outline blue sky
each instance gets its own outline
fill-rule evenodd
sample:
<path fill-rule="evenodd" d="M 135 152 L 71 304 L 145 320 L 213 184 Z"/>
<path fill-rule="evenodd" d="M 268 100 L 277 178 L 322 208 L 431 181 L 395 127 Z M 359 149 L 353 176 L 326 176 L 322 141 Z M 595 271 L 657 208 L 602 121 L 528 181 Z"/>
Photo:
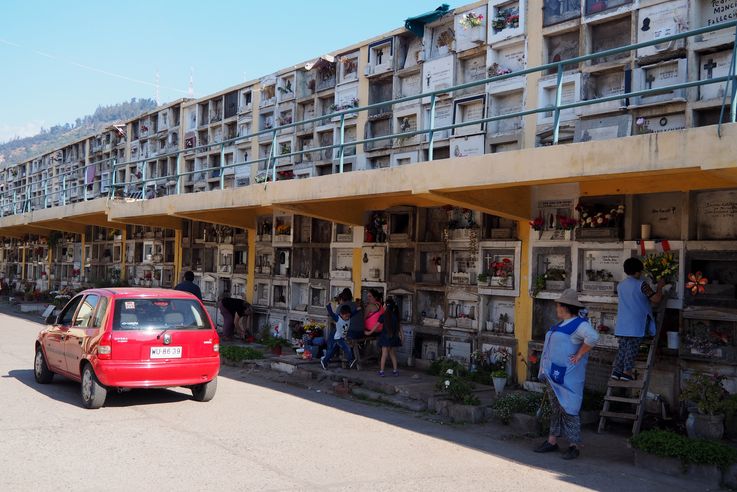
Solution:
<path fill-rule="evenodd" d="M 157 70 L 160 78 L 160 98 L 163 103 L 187 95 L 190 68 L 194 70 L 195 97 L 200 97 L 402 26 L 404 18 L 435 9 L 443 0 L 382 0 L 360 1 L 316 0 L 311 2 L 290 0 L 260 2 L 228 0 L 208 2 L 181 0 L 129 0 L 114 2 L 80 0 L 69 2 L 42 0 L 3 0 L 0 4 L 0 63 L 2 78 L 0 94 L 0 141 L 36 133 L 40 127 L 73 121 L 77 117 L 92 113 L 97 106 L 119 102 L 135 97 L 155 97 L 154 81 Z"/>

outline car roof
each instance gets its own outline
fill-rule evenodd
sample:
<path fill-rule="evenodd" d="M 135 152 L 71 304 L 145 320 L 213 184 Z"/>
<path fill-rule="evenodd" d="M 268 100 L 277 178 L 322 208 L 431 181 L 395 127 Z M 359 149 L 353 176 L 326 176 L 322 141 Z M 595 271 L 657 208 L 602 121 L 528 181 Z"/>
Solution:
<path fill-rule="evenodd" d="M 163 298 L 197 299 L 194 295 L 190 293 L 171 289 L 151 288 L 125 287 L 111 288 L 88 289 L 82 292 L 88 294 L 96 293 L 117 298 Z"/>

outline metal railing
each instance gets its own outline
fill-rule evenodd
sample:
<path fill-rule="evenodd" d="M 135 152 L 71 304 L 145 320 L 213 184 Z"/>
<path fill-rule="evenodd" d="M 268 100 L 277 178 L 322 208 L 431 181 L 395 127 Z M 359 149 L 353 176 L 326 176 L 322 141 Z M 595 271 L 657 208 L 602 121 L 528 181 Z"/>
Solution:
<path fill-rule="evenodd" d="M 198 174 L 219 178 L 218 188 L 224 190 L 229 169 L 234 176 L 238 167 L 249 167 L 255 164 L 265 164 L 265 170 L 257 173 L 252 181 L 258 182 L 277 181 L 279 162 L 299 156 L 330 151 L 333 155 L 330 165 L 336 158 L 339 174 L 345 171 L 346 148 L 357 148 L 357 146 L 427 135 L 427 161 L 433 161 L 436 138 L 440 132 L 449 132 L 459 128 L 524 117 L 541 113 L 552 113 L 552 144 L 558 144 L 560 137 L 561 113 L 566 110 L 613 101 L 649 96 L 712 84 L 730 82 L 729 121 L 737 121 L 737 106 L 734 101 L 737 93 L 736 57 L 737 21 L 729 21 L 643 42 L 610 49 L 462 84 L 448 88 L 342 110 L 238 136 L 215 143 L 211 143 L 121 162 L 110 159 L 89 164 L 42 180 L 47 191 L 49 181 L 77 174 L 83 182 L 75 187 L 84 187 L 85 193 L 89 183 L 84 183 L 86 169 L 113 160 L 110 173 L 109 196 L 146 199 L 158 195 L 159 181 L 175 182 L 173 194 L 182 194 L 182 180 Z M 731 40 L 732 54 L 728 75 L 701 80 L 694 80 L 653 88 L 633 91 L 592 99 L 563 103 L 564 70 L 566 66 L 633 51 L 638 49 L 688 38 L 731 28 L 735 29 L 735 39 Z M 531 74 L 544 72 L 556 73 L 554 102 L 544 106 L 436 127 L 436 103 L 443 97 L 465 90 Z M 378 109 L 391 109 L 394 105 L 420 100 L 420 105 L 429 100 L 429 115 L 427 128 L 404 132 L 346 141 L 346 124 L 360 113 Z M 277 145 L 280 137 L 307 125 L 318 125 L 327 121 L 337 123 L 338 143 L 277 154 Z M 246 143 L 267 135 L 270 142 L 269 154 L 265 157 L 225 164 L 226 149 L 241 143 Z M 187 171 L 182 170 L 182 159 L 184 155 L 210 153 L 218 150 L 220 154 L 219 165 Z M 1 195 L 0 216 L 4 214 L 6 205 L 12 195 L 13 213 L 30 211 L 30 186 L 28 182 L 27 196 L 19 209 L 17 199 L 19 186 L 6 190 Z M 176 173 L 159 176 L 147 176 L 147 163 L 176 156 Z M 135 168 L 140 168 L 140 177 L 117 183 L 117 171 Z M 720 136 L 727 100 L 727 90 L 723 95 L 717 130 Z M 49 205 L 49 197 L 57 193 L 63 195 L 65 205 L 68 188 L 44 194 L 44 208 Z M 257 152 L 260 143 L 252 145 Z"/>

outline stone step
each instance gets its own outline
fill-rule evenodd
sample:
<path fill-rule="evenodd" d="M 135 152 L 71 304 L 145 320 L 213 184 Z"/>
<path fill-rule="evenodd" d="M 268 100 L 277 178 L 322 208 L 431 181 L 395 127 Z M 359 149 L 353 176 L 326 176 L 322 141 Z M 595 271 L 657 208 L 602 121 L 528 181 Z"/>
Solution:
<path fill-rule="evenodd" d="M 374 391 L 360 387 L 353 387 L 351 391 L 353 395 L 358 397 L 389 404 L 411 411 L 420 412 L 427 410 L 427 406 L 426 402 L 411 399 L 396 395 L 388 395 L 384 393 Z"/>

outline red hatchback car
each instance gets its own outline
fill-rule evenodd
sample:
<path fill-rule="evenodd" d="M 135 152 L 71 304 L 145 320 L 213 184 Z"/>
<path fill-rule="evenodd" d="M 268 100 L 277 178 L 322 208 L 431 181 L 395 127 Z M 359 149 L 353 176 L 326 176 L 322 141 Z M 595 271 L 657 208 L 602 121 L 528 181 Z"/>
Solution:
<path fill-rule="evenodd" d="M 163 289 L 116 288 L 86 290 L 70 300 L 58 315 L 47 318 L 47 327 L 39 333 L 35 346 L 34 372 L 37 383 L 50 383 L 56 373 L 81 382 L 82 403 L 88 408 L 98 408 L 103 406 L 108 389 L 151 388 L 182 386 L 190 388 L 196 401 L 210 401 L 215 395 L 220 364 L 219 339 L 213 323 L 201 302 L 189 293 Z"/>

